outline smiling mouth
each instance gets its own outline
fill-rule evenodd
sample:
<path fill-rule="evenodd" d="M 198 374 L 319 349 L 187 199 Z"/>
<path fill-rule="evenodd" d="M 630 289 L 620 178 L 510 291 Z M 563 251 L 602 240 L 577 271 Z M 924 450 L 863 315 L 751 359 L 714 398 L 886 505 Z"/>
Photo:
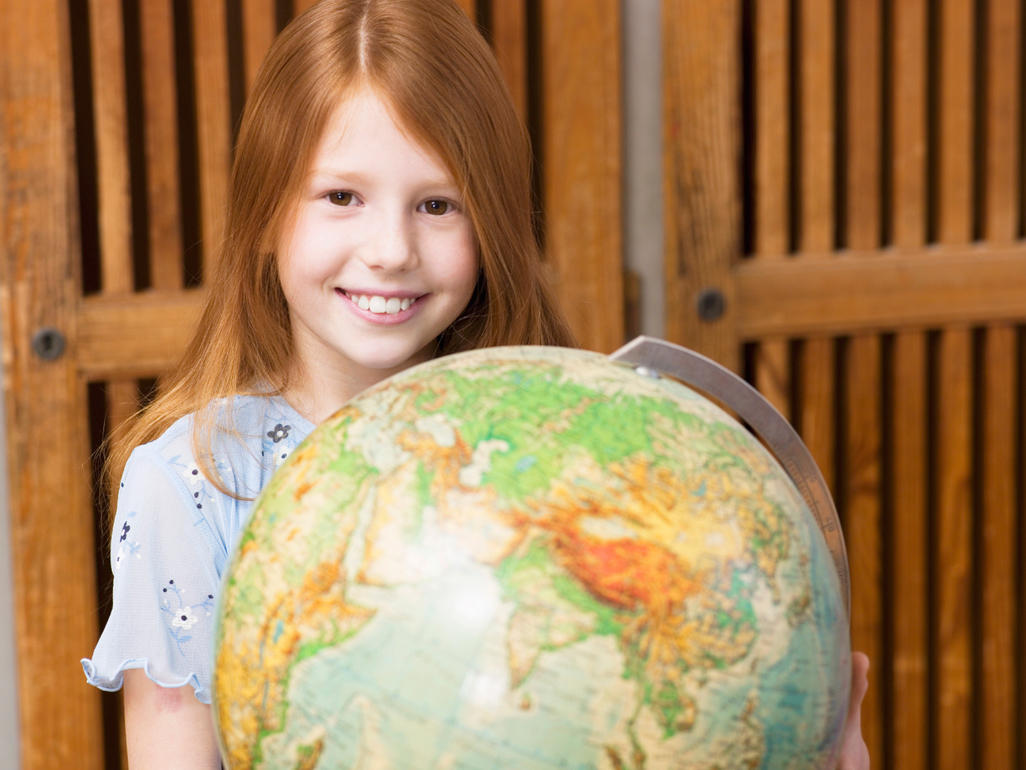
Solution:
<path fill-rule="evenodd" d="M 408 309 L 419 300 L 419 297 L 385 297 L 380 295 L 356 294 L 342 290 L 343 294 L 362 310 L 379 315 L 394 315 Z"/>

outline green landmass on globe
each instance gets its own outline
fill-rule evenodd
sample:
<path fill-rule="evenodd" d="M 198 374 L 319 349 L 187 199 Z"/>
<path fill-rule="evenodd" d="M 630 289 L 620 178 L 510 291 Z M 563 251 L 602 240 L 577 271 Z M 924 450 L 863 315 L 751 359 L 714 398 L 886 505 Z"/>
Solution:
<path fill-rule="evenodd" d="M 847 706 L 850 655 L 846 609 L 833 561 L 814 517 L 778 463 L 753 436 L 714 403 L 671 379 L 643 376 L 598 354 L 559 348 L 494 348 L 437 359 L 404 372 L 363 393 L 313 432 L 274 476 L 255 506 L 223 584 L 216 643 L 215 710 L 224 756 L 231 767 L 516 769 L 581 768 L 803 768 L 827 766 L 835 757 Z"/>

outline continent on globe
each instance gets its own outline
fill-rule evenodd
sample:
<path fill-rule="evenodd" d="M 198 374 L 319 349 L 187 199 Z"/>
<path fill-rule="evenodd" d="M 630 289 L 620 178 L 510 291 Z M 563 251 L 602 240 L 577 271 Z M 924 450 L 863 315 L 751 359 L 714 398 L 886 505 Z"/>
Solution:
<path fill-rule="evenodd" d="M 255 506 L 223 585 L 216 643 L 215 710 L 225 758 L 231 767 L 489 768 L 802 768 L 828 766 L 835 759 L 848 699 L 850 655 L 845 597 L 820 527 L 787 474 L 757 439 L 711 401 L 671 379 L 643 376 L 598 354 L 559 348 L 492 348 L 438 359 L 408 370 L 366 391 L 314 431 L 277 472 Z"/>

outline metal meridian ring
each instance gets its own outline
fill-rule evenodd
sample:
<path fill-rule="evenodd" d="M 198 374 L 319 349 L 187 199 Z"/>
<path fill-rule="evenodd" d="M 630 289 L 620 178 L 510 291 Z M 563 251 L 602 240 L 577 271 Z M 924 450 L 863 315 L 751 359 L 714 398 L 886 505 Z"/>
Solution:
<path fill-rule="evenodd" d="M 818 522 L 833 559 L 850 620 L 850 575 L 844 539 L 838 515 L 825 480 L 807 448 L 797 433 L 782 415 L 757 390 L 731 371 L 705 356 L 675 344 L 647 336 L 639 336 L 609 356 L 614 362 L 643 367 L 669 376 L 714 397 L 740 417 L 762 440 L 784 469 L 801 494 Z"/>

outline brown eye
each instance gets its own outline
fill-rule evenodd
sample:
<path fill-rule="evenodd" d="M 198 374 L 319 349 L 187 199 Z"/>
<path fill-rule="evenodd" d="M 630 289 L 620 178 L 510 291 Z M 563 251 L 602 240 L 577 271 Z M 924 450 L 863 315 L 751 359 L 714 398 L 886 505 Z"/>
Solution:
<path fill-rule="evenodd" d="M 451 204 L 447 201 L 438 199 L 427 200 L 423 205 L 426 212 L 433 215 L 443 215 L 449 212 L 451 208 Z"/>
<path fill-rule="evenodd" d="M 343 191 L 333 191 L 326 196 L 332 204 L 340 206 L 348 206 L 352 204 L 354 197 L 352 193 Z"/>

